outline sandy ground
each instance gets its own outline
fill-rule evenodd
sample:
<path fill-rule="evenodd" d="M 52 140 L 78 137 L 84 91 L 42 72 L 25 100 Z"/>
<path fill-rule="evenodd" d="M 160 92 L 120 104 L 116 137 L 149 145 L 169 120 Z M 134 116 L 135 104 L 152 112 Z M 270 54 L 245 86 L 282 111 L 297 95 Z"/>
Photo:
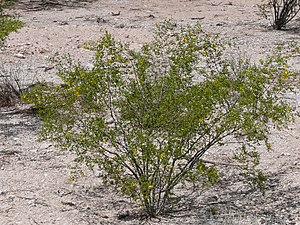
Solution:
<path fill-rule="evenodd" d="M 109 188 L 104 186 L 100 177 L 91 172 L 74 182 L 69 181 L 70 172 L 68 168 L 73 158 L 72 154 L 58 151 L 50 142 L 38 142 L 37 130 L 41 122 L 21 105 L 8 108 L 1 108 L 0 115 L 0 225 L 33 224 L 75 225 L 100 224 L 250 224 L 281 224 L 300 225 L 300 119 L 291 125 L 289 130 L 273 132 L 271 139 L 273 147 L 271 152 L 262 151 L 262 167 L 268 178 L 265 197 L 259 191 L 250 189 L 242 184 L 242 178 L 232 169 L 225 165 L 222 169 L 225 179 L 214 187 L 203 190 L 199 188 L 185 198 L 179 201 L 175 207 L 177 211 L 151 220 L 141 218 L 137 207 L 127 199 L 116 194 Z M 41 1 L 23 0 L 16 5 L 14 10 L 26 24 L 20 31 L 11 35 L 8 40 L 6 49 L 1 50 L 0 59 L 3 66 L 21 68 L 21 76 L 25 85 L 39 79 L 56 82 L 55 68 L 46 60 L 57 52 L 70 54 L 87 65 L 92 56 L 91 52 L 82 48 L 85 42 L 98 39 L 105 28 L 120 39 L 129 43 L 134 47 L 138 47 L 144 42 L 151 39 L 154 24 L 167 18 L 172 18 L 180 23 L 194 23 L 199 20 L 206 32 L 219 33 L 221 37 L 233 40 L 242 51 L 255 59 L 270 51 L 275 42 L 290 40 L 299 41 L 299 30 L 295 21 L 287 31 L 274 31 L 269 28 L 269 22 L 258 16 L 257 0 L 244 1 L 240 0 L 223 1 L 215 0 L 102 0 L 88 2 L 66 1 L 55 5 L 56 1 L 48 1 L 44 5 Z M 298 69 L 299 60 L 295 59 L 294 65 Z M 226 161 L 228 154 L 219 156 Z M 299 105 L 299 95 L 295 101 Z"/>

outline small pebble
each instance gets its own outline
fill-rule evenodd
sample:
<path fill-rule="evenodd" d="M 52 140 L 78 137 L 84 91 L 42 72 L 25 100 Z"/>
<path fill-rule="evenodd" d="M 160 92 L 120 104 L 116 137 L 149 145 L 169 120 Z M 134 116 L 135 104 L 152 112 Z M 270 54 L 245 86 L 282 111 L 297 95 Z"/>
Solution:
<path fill-rule="evenodd" d="M 26 58 L 24 54 L 18 53 L 14 55 L 16 58 L 25 59 Z"/>

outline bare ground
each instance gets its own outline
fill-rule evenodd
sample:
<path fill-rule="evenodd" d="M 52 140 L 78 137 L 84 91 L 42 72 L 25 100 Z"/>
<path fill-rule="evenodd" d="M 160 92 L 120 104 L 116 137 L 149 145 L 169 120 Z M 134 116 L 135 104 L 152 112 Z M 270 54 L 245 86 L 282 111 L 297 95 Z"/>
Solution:
<path fill-rule="evenodd" d="M 74 182 L 69 181 L 70 172 L 68 168 L 73 158 L 72 154 L 58 151 L 50 142 L 38 142 L 37 132 L 40 122 L 23 104 L 13 107 L 1 108 L 0 115 L 0 225 L 29 224 L 81 225 L 90 224 L 268 224 L 288 224 L 300 225 L 300 124 L 298 119 L 289 130 L 272 132 L 273 151 L 267 152 L 262 149 L 262 167 L 268 178 L 265 195 L 242 184 L 242 177 L 233 168 L 226 166 L 222 167 L 224 179 L 214 187 L 203 190 L 196 188 L 193 192 L 182 189 L 177 190 L 187 194 L 185 198 L 176 200 L 175 211 L 150 221 L 142 217 L 137 207 L 127 199 L 114 193 L 112 189 L 104 186 L 100 175 L 91 172 Z M 299 41 L 299 30 L 296 22 L 291 24 L 291 29 L 284 31 L 274 31 L 270 29 L 268 21 L 258 16 L 257 0 L 244 1 L 234 0 L 230 1 L 182 0 L 102 0 L 86 2 L 72 1 L 37 1 L 21 0 L 15 7 L 15 11 L 26 24 L 19 32 L 12 34 L 7 42 L 7 48 L 1 51 L 0 58 L 3 66 L 22 68 L 22 79 L 25 83 L 31 83 L 36 79 L 44 79 L 48 81 L 56 81 L 55 68 L 46 60 L 56 52 L 68 52 L 88 65 L 92 56 L 91 52 L 82 48 L 85 42 L 99 38 L 104 28 L 110 31 L 120 39 L 129 43 L 135 47 L 150 39 L 155 23 L 171 17 L 180 23 L 194 23 L 199 20 L 206 32 L 219 33 L 221 37 L 233 40 L 241 50 L 255 59 L 270 51 L 275 42 L 290 40 Z M 219 153 L 220 160 L 228 160 L 228 153 Z M 294 66 L 298 69 L 299 60 L 295 59 Z M 296 96 L 296 104 L 299 105 L 299 96 Z M 212 155 L 207 155 L 207 159 L 212 159 Z"/>

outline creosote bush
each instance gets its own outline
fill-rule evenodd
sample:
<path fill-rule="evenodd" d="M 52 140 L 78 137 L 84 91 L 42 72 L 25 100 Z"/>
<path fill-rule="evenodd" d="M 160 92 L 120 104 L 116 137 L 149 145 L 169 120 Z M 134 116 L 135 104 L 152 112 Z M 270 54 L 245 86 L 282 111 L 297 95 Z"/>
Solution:
<path fill-rule="evenodd" d="M 286 27 L 287 24 L 296 17 L 300 10 L 300 1 L 298 0 L 266 0 L 266 3 L 259 5 L 260 10 L 262 14 L 265 18 L 269 18 L 269 15 L 271 12 L 272 16 L 272 25 L 274 29 L 279 30 Z"/>
<path fill-rule="evenodd" d="M 30 93 L 24 94 L 24 99 L 33 104 L 44 122 L 41 132 L 42 137 L 54 141 L 60 148 L 76 152 L 76 163 L 85 164 L 91 168 L 96 164 L 102 172 L 104 181 L 140 204 L 147 214 L 152 217 L 162 213 L 171 206 L 170 201 L 175 187 L 181 183 L 190 184 L 211 185 L 220 180 L 217 168 L 202 161 L 204 155 L 216 147 L 235 142 L 236 149 L 234 157 L 243 165 L 241 169 L 245 170 L 252 183 L 263 189 L 264 185 L 264 178 L 261 172 L 255 168 L 260 159 L 255 146 L 264 143 L 267 150 L 271 147 L 267 139 L 271 128 L 284 128 L 293 118 L 292 106 L 284 97 L 287 92 L 294 91 L 295 74 L 287 65 L 287 57 L 281 52 L 277 52 L 256 63 L 244 58 L 226 58 L 228 45 L 220 38 L 204 33 L 199 25 L 176 27 L 172 21 L 166 21 L 157 26 L 153 41 L 144 44 L 140 50 L 131 49 L 128 45 L 118 41 L 106 32 L 100 40 L 90 44 L 89 48 L 95 52 L 93 68 L 87 68 L 68 57 L 57 58 L 58 74 L 63 83 L 59 85 L 47 85 L 34 87 Z M 224 151 L 230 151 L 229 147 L 224 147 Z"/>

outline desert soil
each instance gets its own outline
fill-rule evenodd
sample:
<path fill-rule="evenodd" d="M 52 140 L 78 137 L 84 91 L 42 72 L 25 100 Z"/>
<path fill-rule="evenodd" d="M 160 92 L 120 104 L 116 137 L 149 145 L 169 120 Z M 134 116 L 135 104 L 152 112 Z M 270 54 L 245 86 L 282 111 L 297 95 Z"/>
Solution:
<path fill-rule="evenodd" d="M 97 171 L 89 172 L 75 182 L 69 182 L 70 171 L 67 166 L 72 164 L 73 154 L 59 151 L 49 142 L 39 142 L 37 132 L 41 124 L 40 120 L 27 110 L 28 106 L 20 104 L 12 107 L 1 108 L 0 115 L 0 225 L 54 224 L 60 225 L 115 224 L 264 224 L 272 225 L 277 224 L 300 225 L 300 126 L 299 119 L 286 130 L 271 133 L 272 151 L 261 150 L 261 167 L 268 178 L 265 196 L 257 190 L 243 185 L 241 176 L 232 167 L 224 165 L 222 168 L 224 179 L 213 187 L 205 189 L 197 188 L 193 191 L 177 190 L 187 194 L 185 198 L 177 200 L 175 211 L 151 220 L 141 217 L 138 208 L 129 200 L 114 193 L 112 189 L 103 185 L 101 177 Z M 6 48 L 1 50 L 0 59 L 3 67 L 19 69 L 24 86 L 37 80 L 56 81 L 55 70 L 48 59 L 56 53 L 70 53 L 74 58 L 79 59 L 88 66 L 93 54 L 82 47 L 87 41 L 98 39 L 105 29 L 114 34 L 118 39 L 130 43 L 134 48 L 151 39 L 155 23 L 171 17 L 179 23 L 190 23 L 201 22 L 204 31 L 217 34 L 224 38 L 234 41 L 243 54 L 247 54 L 255 60 L 270 51 L 276 42 L 290 40 L 299 41 L 299 30 L 295 21 L 286 31 L 274 31 L 270 29 L 269 22 L 258 15 L 259 0 L 232 0 L 228 1 L 212 0 L 100 0 L 84 2 L 78 0 L 66 1 L 56 1 L 20 0 L 13 10 L 26 25 L 16 33 L 11 34 L 6 44 Z M 220 152 L 217 160 L 210 155 L 205 156 L 210 160 L 219 161 L 229 160 L 229 147 Z M 294 67 L 298 69 L 299 60 L 295 58 Z M 295 96 L 297 106 L 299 106 L 299 96 Z"/>

